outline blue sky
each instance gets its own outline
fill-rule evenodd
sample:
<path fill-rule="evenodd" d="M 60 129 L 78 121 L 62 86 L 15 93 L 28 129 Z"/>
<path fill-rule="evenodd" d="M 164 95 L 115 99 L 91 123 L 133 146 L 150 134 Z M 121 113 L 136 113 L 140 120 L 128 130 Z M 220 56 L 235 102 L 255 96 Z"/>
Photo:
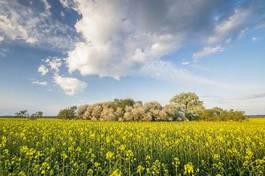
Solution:
<path fill-rule="evenodd" d="M 32 112 L 41 110 L 48 115 L 55 115 L 59 109 L 67 106 L 111 100 L 117 98 L 131 97 L 137 100 L 149 101 L 156 100 L 163 104 L 167 103 L 170 98 L 176 94 L 185 91 L 195 91 L 204 102 L 207 107 L 219 106 L 228 109 L 232 108 L 244 111 L 248 114 L 265 114 L 265 4 L 264 0 L 213 1 L 209 0 L 187 1 L 165 0 L 127 1 L 115 0 L 111 2 L 106 0 L 87 1 L 83 0 L 18 0 L 10 1 L 0 0 L 0 115 L 13 114 L 19 110 L 26 109 Z"/>

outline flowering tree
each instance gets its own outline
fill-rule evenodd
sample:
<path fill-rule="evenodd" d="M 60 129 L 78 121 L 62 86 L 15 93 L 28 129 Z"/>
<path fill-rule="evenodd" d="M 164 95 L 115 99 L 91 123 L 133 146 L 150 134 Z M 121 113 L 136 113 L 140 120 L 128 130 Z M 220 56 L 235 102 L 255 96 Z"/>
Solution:
<path fill-rule="evenodd" d="M 188 92 L 186 93 L 182 93 L 178 94 L 171 99 L 170 102 L 172 104 L 177 108 L 179 108 L 183 109 L 185 113 L 185 117 L 189 119 L 189 120 L 193 120 L 196 118 L 198 118 L 198 113 L 204 110 L 203 102 L 198 99 L 200 98 L 196 95 L 197 94 L 192 92 Z"/>

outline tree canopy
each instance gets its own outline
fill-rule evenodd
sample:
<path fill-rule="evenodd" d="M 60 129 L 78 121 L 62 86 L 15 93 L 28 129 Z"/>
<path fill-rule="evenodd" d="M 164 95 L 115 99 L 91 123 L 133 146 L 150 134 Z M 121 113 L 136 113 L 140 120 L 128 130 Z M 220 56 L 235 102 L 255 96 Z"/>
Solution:
<path fill-rule="evenodd" d="M 58 118 L 65 119 L 75 119 L 77 114 L 77 106 L 73 106 L 71 107 L 70 107 L 60 110 L 57 116 Z"/>
<path fill-rule="evenodd" d="M 136 101 L 130 98 L 122 99 L 115 99 L 112 101 L 90 104 L 82 105 L 77 108 L 76 106 L 71 107 L 61 110 L 58 114 L 58 118 L 67 119 L 76 119 L 76 118 L 88 120 L 98 120 L 121 121 L 173 121 L 196 120 L 226 120 L 230 119 L 235 120 L 242 120 L 246 118 L 243 112 L 235 111 L 226 111 L 220 108 L 210 109 L 206 109 L 203 105 L 203 103 L 195 93 L 191 92 L 177 94 L 171 99 L 169 103 L 163 106 L 159 102 L 153 101 L 144 103 L 140 101 Z"/>
<path fill-rule="evenodd" d="M 204 109 L 203 103 L 204 102 L 200 101 L 199 97 L 196 93 L 190 92 L 186 92 L 188 93 L 182 93 L 178 94 L 169 101 L 177 107 L 183 108 L 186 112 L 198 112 Z"/>

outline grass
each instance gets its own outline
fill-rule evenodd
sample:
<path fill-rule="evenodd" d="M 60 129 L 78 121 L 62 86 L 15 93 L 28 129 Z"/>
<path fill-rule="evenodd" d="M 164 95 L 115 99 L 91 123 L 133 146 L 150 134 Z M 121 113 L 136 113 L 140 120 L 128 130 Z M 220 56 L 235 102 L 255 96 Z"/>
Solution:
<path fill-rule="evenodd" d="M 265 119 L 256 118 L 241 122 L 93 122 L 81 120 L 65 120 L 43 119 L 38 120 L 16 119 L 0 119 L 0 175 L 77 175 L 179 175 L 264 175 L 265 168 Z"/>

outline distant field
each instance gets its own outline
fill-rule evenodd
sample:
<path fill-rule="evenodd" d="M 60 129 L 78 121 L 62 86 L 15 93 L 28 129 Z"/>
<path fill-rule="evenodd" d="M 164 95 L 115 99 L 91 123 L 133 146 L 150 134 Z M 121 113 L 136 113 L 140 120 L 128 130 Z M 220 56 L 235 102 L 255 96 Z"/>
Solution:
<path fill-rule="evenodd" d="M 178 174 L 191 175 L 265 175 L 265 119 L 257 118 L 250 119 L 244 122 L 129 122 L 93 122 L 81 120 L 66 120 L 44 119 L 38 120 L 16 119 L 0 119 L 0 175 L 7 175 L 12 173 L 14 175 L 56 175 L 174 175 Z"/>
<path fill-rule="evenodd" d="M 11 116 L 0 116 L 0 119 L 7 119 L 5 118 L 14 119 L 21 119 L 21 117 Z M 57 117 L 55 116 L 44 116 L 39 119 L 54 119 Z"/>
<path fill-rule="evenodd" d="M 252 116 L 247 116 L 252 119 L 259 118 L 265 118 L 265 115 L 257 115 L 259 116 L 256 115 Z"/>

